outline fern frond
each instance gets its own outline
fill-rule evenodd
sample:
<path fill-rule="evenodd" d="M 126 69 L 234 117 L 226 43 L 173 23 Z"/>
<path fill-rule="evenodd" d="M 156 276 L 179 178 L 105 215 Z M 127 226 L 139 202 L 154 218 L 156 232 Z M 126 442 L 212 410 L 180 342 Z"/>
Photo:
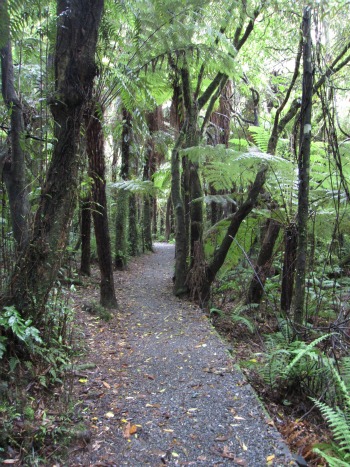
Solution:
<path fill-rule="evenodd" d="M 268 148 L 268 144 L 270 136 L 269 132 L 268 132 L 262 127 L 253 126 L 249 126 L 249 131 L 255 144 L 261 151 L 266 153 Z"/>
<path fill-rule="evenodd" d="M 156 190 L 154 186 L 153 182 L 146 180 L 145 181 L 134 179 L 136 180 L 124 180 L 117 182 L 109 183 L 108 186 L 115 189 L 119 190 L 123 190 L 143 195 L 149 195 L 154 194 Z"/>
<path fill-rule="evenodd" d="M 288 375 L 300 360 L 306 356 L 313 358 L 317 357 L 312 353 L 318 344 L 324 340 L 332 336 L 333 334 L 334 333 L 330 333 L 321 336 L 313 341 L 309 344 L 303 348 L 300 347 L 300 342 L 296 342 L 298 343 L 298 348 L 291 352 L 296 353 L 296 354 L 295 358 L 289 363 L 285 369 L 285 372 L 286 376 Z"/>

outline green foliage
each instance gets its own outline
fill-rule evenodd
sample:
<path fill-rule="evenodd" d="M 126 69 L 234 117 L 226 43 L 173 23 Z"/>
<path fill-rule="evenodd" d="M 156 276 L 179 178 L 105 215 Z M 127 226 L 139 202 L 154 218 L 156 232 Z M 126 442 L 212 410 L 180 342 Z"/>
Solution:
<path fill-rule="evenodd" d="M 94 301 L 89 304 L 90 305 L 85 305 L 84 308 L 87 312 L 107 322 L 111 320 L 113 316 L 113 314 L 108 310 L 102 306 L 102 305 L 95 301 Z"/>
<path fill-rule="evenodd" d="M 289 340 L 293 334 L 289 326 L 286 322 L 282 322 L 284 329 L 284 333 L 280 332 L 271 335 L 266 338 L 266 362 L 261 371 L 264 380 L 271 388 L 276 389 L 288 388 L 304 392 L 309 395 L 321 395 L 324 391 L 331 375 L 331 370 L 329 360 L 317 346 L 323 341 L 330 338 L 333 334 L 326 334 L 319 337 L 308 344 L 301 340 Z M 335 397 L 335 393 L 329 389 L 328 398 Z"/>
<path fill-rule="evenodd" d="M 255 144 L 259 149 L 261 151 L 265 153 L 267 153 L 269 139 L 271 134 L 262 127 L 258 126 L 249 126 L 249 131 Z"/>
<path fill-rule="evenodd" d="M 14 336 L 25 344 L 29 348 L 27 349 L 33 350 L 34 343 L 42 343 L 39 330 L 33 326 L 31 326 L 32 321 L 23 319 L 18 311 L 12 306 L 8 306 L 3 309 L 0 315 L 0 329 L 1 327 L 6 331 L 4 332 L 11 330 Z M 6 350 L 6 346 L 7 338 L 0 335 L 0 359 L 2 358 Z"/>
<path fill-rule="evenodd" d="M 328 463 L 330 467 L 349 466 L 350 462 L 350 373 L 350 357 L 342 358 L 341 364 L 342 372 L 340 375 L 334 365 L 332 367 L 332 374 L 334 382 L 338 390 L 342 404 L 342 406 L 332 407 L 321 401 L 313 399 L 313 401 L 320 411 L 332 430 L 335 442 L 329 445 L 322 444 L 315 448 L 313 451 L 322 456 Z"/>
<path fill-rule="evenodd" d="M 108 187 L 113 188 L 120 190 L 123 190 L 142 195 L 151 195 L 156 193 L 156 189 L 152 181 L 147 180 L 143 181 L 141 180 L 136 179 L 132 180 L 122 180 L 118 182 L 110 183 Z"/>

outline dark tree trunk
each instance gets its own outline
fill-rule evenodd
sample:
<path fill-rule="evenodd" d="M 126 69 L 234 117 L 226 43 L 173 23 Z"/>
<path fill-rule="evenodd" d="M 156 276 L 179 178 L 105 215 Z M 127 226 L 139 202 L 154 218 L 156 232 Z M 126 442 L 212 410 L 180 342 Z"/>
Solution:
<path fill-rule="evenodd" d="M 281 114 L 283 110 L 288 102 L 289 98 L 299 74 L 299 70 L 300 66 L 302 51 L 303 38 L 301 37 L 299 43 L 298 50 L 295 63 L 294 72 L 291 82 L 288 88 L 285 96 L 278 108 L 275 115 L 273 127 L 271 133 L 268 144 L 268 153 L 275 154 L 278 142 L 279 137 L 281 133 L 284 129 L 287 124 L 290 120 L 287 113 L 284 119 L 280 119 Z M 290 114 L 292 119 L 294 115 L 294 107 L 300 108 L 300 104 L 297 98 L 292 104 L 291 109 L 293 109 Z"/>
<path fill-rule="evenodd" d="M 91 204 L 90 197 L 87 197 L 82 200 L 81 213 L 81 263 L 80 270 L 81 274 L 85 275 L 90 276 L 91 272 L 90 266 L 91 258 Z"/>
<path fill-rule="evenodd" d="M 275 244 L 281 227 L 280 223 L 274 220 L 270 219 L 268 223 L 268 227 L 258 256 L 254 274 L 251 281 L 246 301 L 247 304 L 252 303 L 260 303 L 264 290 L 264 284 L 270 272 L 271 266 L 271 260 Z"/>
<path fill-rule="evenodd" d="M 135 194 L 131 193 L 129 196 L 129 252 L 131 256 L 136 256 L 140 254 L 139 237 L 139 232 L 138 223 L 139 225 L 137 207 L 137 202 Z"/>
<path fill-rule="evenodd" d="M 0 161 L 0 165 L 3 168 L 2 173 L 5 183 L 8 195 L 11 217 L 12 227 L 15 240 L 20 251 L 27 245 L 29 237 L 29 220 L 30 210 L 27 187 L 26 174 L 25 157 L 23 147 L 23 134 L 24 128 L 22 104 L 15 89 L 11 44 L 9 40 L 7 45 L 0 50 L 1 58 L 1 73 L 2 93 L 4 102 L 10 113 L 10 153 L 2 156 L 4 160 Z M 5 4 L 0 4 L 0 14 L 5 14 Z M 5 31 L 5 35 L 9 36 L 9 31 Z"/>
<path fill-rule="evenodd" d="M 247 217 L 257 203 L 258 196 L 266 180 L 267 167 L 263 167 L 258 173 L 245 201 L 238 209 L 232 217 L 231 221 L 221 244 L 214 254 L 214 256 L 210 263 L 205 267 L 205 274 L 201 281 L 201 287 L 198 291 L 198 296 L 201 304 L 206 304 L 209 297 L 211 285 L 224 262 L 231 245 L 243 220 Z"/>
<path fill-rule="evenodd" d="M 150 194 L 146 193 L 143 198 L 142 222 L 142 226 L 143 252 L 148 251 L 153 251 L 152 240 L 152 198 Z M 154 156 L 153 140 L 150 138 L 146 149 L 145 160 L 144 164 L 143 177 L 143 181 L 148 181 L 152 178 L 150 177 L 151 169 L 152 159 Z"/>
<path fill-rule="evenodd" d="M 119 190 L 117 197 L 116 228 L 115 261 L 114 261 L 116 269 L 121 270 L 125 269 L 127 264 L 128 248 L 128 228 L 129 206 L 129 192 L 126 190 Z M 121 166 L 120 175 L 123 180 L 128 180 L 130 168 L 130 151 L 132 136 L 132 115 L 124 107 L 122 111 L 123 119 L 122 139 L 121 148 Z"/>
<path fill-rule="evenodd" d="M 58 20 L 55 61 L 55 98 L 51 104 L 51 108 L 55 122 L 55 143 L 52 157 L 43 189 L 38 210 L 35 218 L 33 234 L 25 250 L 17 262 L 7 295 L 1 302 L 14 305 L 26 317 L 32 317 L 35 326 L 40 326 L 44 317 L 44 308 L 50 291 L 56 277 L 67 241 L 67 236 L 76 201 L 81 161 L 78 144 L 83 113 L 86 102 L 90 99 L 94 78 L 96 74 L 95 54 L 99 24 L 104 4 L 103 0 L 58 0 L 57 16 Z"/>
<path fill-rule="evenodd" d="M 95 107 L 96 104 L 92 103 L 92 110 L 88 114 L 87 118 L 86 139 L 86 146 L 89 162 L 89 174 L 92 180 L 92 212 L 100 272 L 101 276 L 100 289 L 100 299 L 101 305 L 107 308 L 112 308 L 117 307 L 117 301 L 115 296 L 115 292 L 109 230 L 108 221 L 105 172 L 104 147 L 104 141 L 103 130 L 101 121 L 102 115 L 102 111 L 98 111 Z"/>
<path fill-rule="evenodd" d="M 290 224 L 285 230 L 285 247 L 282 277 L 281 304 L 281 309 L 287 314 L 290 310 L 292 302 L 294 285 L 295 275 L 295 265 L 297 249 L 297 228 L 295 224 Z"/>
<path fill-rule="evenodd" d="M 304 319 L 305 287 L 307 252 L 307 231 L 309 204 L 309 183 L 310 161 L 311 133 L 311 119 L 313 87 L 313 72 L 312 53 L 311 30 L 311 7 L 304 7 L 302 28 L 303 36 L 303 90 L 301 111 L 299 156 L 298 161 L 298 176 L 299 180 L 298 197 L 298 213 L 297 217 L 298 237 L 298 245 L 296 262 L 295 305 L 294 320 L 296 324 L 302 324 Z"/>
<path fill-rule="evenodd" d="M 171 220 L 172 214 L 172 204 L 171 193 L 170 196 L 168 198 L 166 207 L 165 226 L 165 241 L 167 242 L 169 241 L 172 229 L 172 224 Z"/>

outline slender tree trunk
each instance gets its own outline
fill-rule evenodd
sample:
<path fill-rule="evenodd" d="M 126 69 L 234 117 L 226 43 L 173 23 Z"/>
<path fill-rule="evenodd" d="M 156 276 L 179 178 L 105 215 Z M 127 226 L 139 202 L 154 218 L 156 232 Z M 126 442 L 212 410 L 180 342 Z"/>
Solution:
<path fill-rule="evenodd" d="M 4 159 L 0 165 L 3 167 L 3 176 L 8 194 L 11 217 L 12 227 L 15 240 L 20 251 L 27 245 L 29 238 L 29 221 L 30 209 L 28 197 L 26 174 L 25 156 L 23 148 L 23 134 L 24 128 L 22 104 L 15 89 L 11 44 L 9 40 L 7 45 L 0 50 L 1 58 L 1 73 L 2 93 L 4 102 L 10 113 L 11 126 L 10 139 L 10 146 L 11 148 L 10 157 L 7 153 L 3 154 Z M 0 14 L 5 14 L 5 2 L 1 0 L 0 5 Z M 9 36 L 9 29 L 4 33 Z"/>
<path fill-rule="evenodd" d="M 170 196 L 168 198 L 166 207 L 165 226 L 165 241 L 168 242 L 170 237 L 171 231 L 171 224 L 172 208 L 172 204 L 171 193 Z"/>
<path fill-rule="evenodd" d="M 81 213 L 81 263 L 80 270 L 81 274 L 85 275 L 90 276 L 91 272 L 90 266 L 91 256 L 91 206 L 90 195 L 82 200 Z"/>
<path fill-rule="evenodd" d="M 292 304 L 293 292 L 294 288 L 295 272 L 295 265 L 297 250 L 297 242 L 298 238 L 296 225 L 292 223 L 285 230 L 285 247 L 282 277 L 281 304 L 281 308 L 285 313 L 289 312 Z"/>
<path fill-rule="evenodd" d="M 18 260 L 6 295 L 0 302 L 14 305 L 26 317 L 31 317 L 37 327 L 43 323 L 45 305 L 52 286 L 55 280 L 66 245 L 69 228 L 76 202 L 81 160 L 78 144 L 83 113 L 86 102 L 90 99 L 94 78 L 96 74 L 95 54 L 99 24 L 104 4 L 103 0 L 58 0 L 57 16 L 58 20 L 55 61 L 55 79 L 56 92 L 51 107 L 55 122 L 55 143 L 52 157 L 43 189 L 38 210 L 35 218 L 33 234 L 26 248 Z"/>
<path fill-rule="evenodd" d="M 115 266 L 117 270 L 124 270 L 127 264 L 128 250 L 128 233 L 129 201 L 129 192 L 126 190 L 119 190 L 117 195 L 116 230 L 115 257 Z M 122 111 L 123 119 L 122 139 L 121 148 L 121 164 L 120 175 L 123 180 L 128 180 L 130 168 L 130 148 L 132 137 L 132 115 L 124 107 Z"/>
<path fill-rule="evenodd" d="M 305 287 L 307 252 L 307 234 L 309 203 L 309 183 L 310 161 L 311 133 L 311 121 L 313 82 L 312 48 L 311 35 L 311 7 L 305 7 L 303 14 L 302 33 L 303 31 L 303 90 L 301 112 L 301 124 L 298 169 L 299 184 L 298 197 L 298 213 L 297 217 L 298 235 L 298 246 L 296 262 L 295 303 L 294 320 L 296 324 L 302 324 L 304 319 Z"/>
<path fill-rule="evenodd" d="M 112 308 L 117 307 L 113 275 L 113 271 L 108 220 L 106 189 L 104 152 L 104 141 L 103 130 L 101 121 L 102 115 L 102 111 L 97 111 L 95 103 L 91 103 L 92 109 L 88 112 L 86 134 L 86 146 L 89 162 L 89 174 L 92 180 L 92 211 L 100 272 L 101 276 L 100 289 L 100 299 L 101 305 L 107 308 Z"/>
<path fill-rule="evenodd" d="M 146 193 L 143 198 L 143 211 L 142 215 L 143 239 L 143 251 L 153 251 L 152 240 L 152 196 Z M 152 159 L 154 156 L 154 147 L 152 139 L 150 137 L 147 147 L 145 156 L 145 160 L 143 174 L 143 180 L 148 182 L 151 178 L 151 169 Z"/>
<path fill-rule="evenodd" d="M 239 208 L 232 217 L 231 221 L 222 242 L 217 250 L 215 251 L 214 256 L 210 263 L 205 267 L 205 274 L 201 281 L 201 286 L 198 292 L 199 299 L 201 304 L 206 304 L 209 297 L 211 285 L 224 262 L 231 245 L 243 220 L 247 217 L 254 207 L 257 201 L 260 192 L 266 180 L 267 167 L 263 167 L 258 173 L 245 201 Z"/>
<path fill-rule="evenodd" d="M 137 208 L 137 200 L 135 194 L 131 193 L 129 196 L 129 252 L 131 256 L 136 256 L 140 254 L 139 237 L 139 224 Z"/>
<path fill-rule="evenodd" d="M 271 260 L 275 244 L 281 227 L 280 223 L 271 219 L 269 221 L 267 230 L 258 256 L 254 274 L 250 284 L 246 301 L 247 304 L 252 303 L 260 303 L 264 290 L 264 285 L 269 273 L 271 266 Z"/>

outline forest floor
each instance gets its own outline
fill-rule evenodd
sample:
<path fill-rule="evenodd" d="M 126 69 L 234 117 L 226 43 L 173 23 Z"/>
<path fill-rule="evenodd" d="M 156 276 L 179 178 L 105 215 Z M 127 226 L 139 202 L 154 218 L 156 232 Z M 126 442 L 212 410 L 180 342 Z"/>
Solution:
<path fill-rule="evenodd" d="M 114 275 L 120 308 L 109 322 L 104 322 L 87 311 L 93 302 L 99 300 L 98 276 L 93 277 L 88 287 L 78 288 L 75 301 L 79 320 L 79 332 L 86 348 L 85 354 L 77 363 L 88 368 L 76 373 L 73 388 L 73 398 L 79 401 L 75 411 L 86 427 L 85 435 L 71 447 L 65 465 L 74 466 L 154 466 L 245 466 L 249 467 L 296 465 L 289 450 L 275 426 L 231 356 L 228 345 L 218 334 L 203 311 L 191 303 L 174 297 L 172 293 L 174 246 L 166 244 L 155 244 L 155 253 L 138 257 L 131 262 L 127 271 Z"/>

